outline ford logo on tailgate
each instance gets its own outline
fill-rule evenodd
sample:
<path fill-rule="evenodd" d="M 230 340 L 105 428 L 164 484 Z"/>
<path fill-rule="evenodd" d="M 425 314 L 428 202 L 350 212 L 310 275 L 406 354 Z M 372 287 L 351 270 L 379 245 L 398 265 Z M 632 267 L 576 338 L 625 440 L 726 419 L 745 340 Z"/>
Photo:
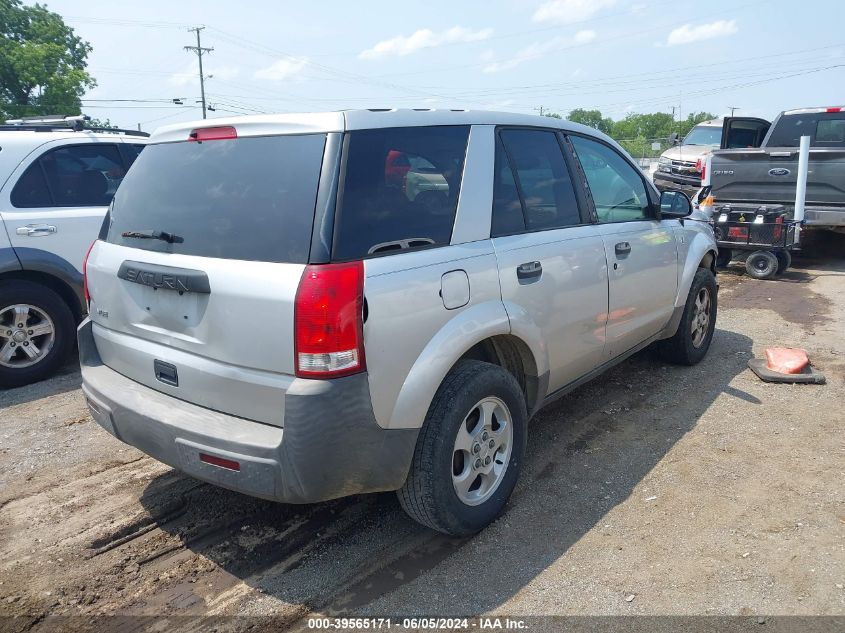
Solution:
<path fill-rule="evenodd" d="M 787 176 L 791 173 L 789 169 L 783 168 L 773 168 L 768 171 L 768 174 L 772 176 Z"/>

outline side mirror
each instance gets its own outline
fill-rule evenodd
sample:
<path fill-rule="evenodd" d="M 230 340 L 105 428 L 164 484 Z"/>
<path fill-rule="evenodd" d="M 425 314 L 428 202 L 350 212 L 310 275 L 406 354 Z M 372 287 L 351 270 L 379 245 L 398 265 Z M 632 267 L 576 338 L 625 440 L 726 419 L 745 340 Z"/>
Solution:
<path fill-rule="evenodd" d="M 679 135 L 677 132 L 673 132 L 670 136 L 669 138 L 669 142 L 673 145 L 675 145 L 679 144 Z"/>
<path fill-rule="evenodd" d="M 660 202 L 660 217 L 663 219 L 681 219 L 690 215 L 693 210 L 691 201 L 687 195 L 682 192 L 676 191 L 665 191 L 661 193 Z"/>

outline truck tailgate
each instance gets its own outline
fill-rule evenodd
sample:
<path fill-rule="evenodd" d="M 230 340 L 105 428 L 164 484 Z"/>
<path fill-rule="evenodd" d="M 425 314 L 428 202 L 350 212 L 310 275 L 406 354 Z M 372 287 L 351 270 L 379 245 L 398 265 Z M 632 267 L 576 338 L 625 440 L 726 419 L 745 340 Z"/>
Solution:
<path fill-rule="evenodd" d="M 770 148 L 762 149 L 721 150 L 713 153 L 711 182 L 713 195 L 717 201 L 731 201 L 764 204 L 784 204 L 790 206 L 794 203 L 798 168 L 798 148 Z M 811 148 L 806 201 L 808 205 L 827 206 L 842 206 L 845 202 L 845 150 L 839 149 Z"/>

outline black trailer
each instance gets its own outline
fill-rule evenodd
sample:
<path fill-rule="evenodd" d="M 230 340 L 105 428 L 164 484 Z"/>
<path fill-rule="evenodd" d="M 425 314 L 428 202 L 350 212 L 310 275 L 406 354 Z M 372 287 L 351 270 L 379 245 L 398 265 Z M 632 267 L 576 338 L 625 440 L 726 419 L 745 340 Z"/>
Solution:
<path fill-rule="evenodd" d="M 744 259 L 747 273 L 757 279 L 769 279 L 786 271 L 791 263 L 791 251 L 796 249 L 796 231 L 801 223 L 791 220 L 783 205 L 739 205 L 726 204 L 716 205 L 713 215 L 714 230 L 719 249 L 717 265 L 723 267 L 734 259 Z"/>

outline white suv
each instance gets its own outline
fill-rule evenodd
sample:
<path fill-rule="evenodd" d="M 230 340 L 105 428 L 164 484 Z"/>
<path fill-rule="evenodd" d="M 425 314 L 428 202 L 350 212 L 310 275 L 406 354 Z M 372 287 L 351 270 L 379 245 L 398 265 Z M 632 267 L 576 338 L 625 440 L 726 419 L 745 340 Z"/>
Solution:
<path fill-rule="evenodd" d="M 693 217 L 689 199 L 677 192 L 659 193 L 616 143 L 591 128 L 545 117 L 466 111 L 353 111 L 310 115 L 266 115 L 183 124 L 158 130 L 124 181 L 86 265 L 91 317 L 78 328 L 83 390 L 96 421 L 114 436 L 195 477 L 255 496 L 301 504 L 366 492 L 397 490 L 404 509 L 416 520 L 451 535 L 473 533 L 498 516 L 512 490 L 523 461 L 528 418 L 543 406 L 655 341 L 669 360 L 692 365 L 706 356 L 716 320 L 715 241 L 706 217 Z"/>
<path fill-rule="evenodd" d="M 108 206 L 124 175 L 143 147 L 148 135 L 141 132 L 84 127 L 85 116 L 56 118 L 24 119 L 0 125 L 0 388 L 22 385 L 45 378 L 65 361 L 73 346 L 75 326 L 85 314 L 82 264 L 85 254 L 97 236 Z"/>

